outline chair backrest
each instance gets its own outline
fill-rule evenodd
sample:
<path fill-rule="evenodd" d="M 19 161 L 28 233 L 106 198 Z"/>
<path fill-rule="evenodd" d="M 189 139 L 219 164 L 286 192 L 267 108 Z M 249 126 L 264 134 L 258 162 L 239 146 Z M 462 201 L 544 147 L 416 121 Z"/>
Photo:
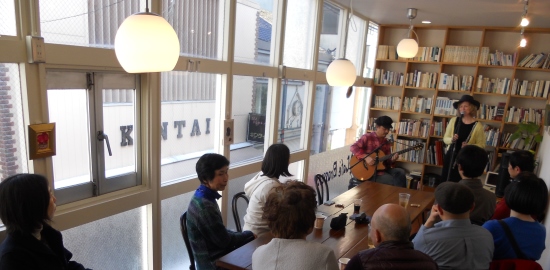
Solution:
<path fill-rule="evenodd" d="M 542 270 L 543 268 L 536 261 L 520 259 L 506 259 L 502 260 L 495 260 L 491 262 L 490 266 L 490 270 L 521 270 L 525 269 L 534 270 Z"/>
<path fill-rule="evenodd" d="M 190 262 L 190 266 L 189 269 L 191 270 L 195 270 L 195 262 L 193 253 L 189 239 L 188 234 L 186 222 L 187 216 L 187 212 L 185 212 L 181 215 L 180 220 L 180 230 L 188 252 Z"/>
<path fill-rule="evenodd" d="M 248 206 L 249 202 L 249 199 L 244 192 L 239 192 L 233 196 L 232 203 L 232 210 L 235 223 L 236 227 L 236 229 L 238 232 L 242 232 L 241 222 L 240 221 L 240 217 L 238 213 L 238 207 L 237 203 L 239 198 L 243 198 L 246 202 Z"/>
<path fill-rule="evenodd" d="M 314 178 L 315 186 L 318 199 L 318 204 L 320 205 L 325 201 L 329 200 L 329 192 L 328 183 L 325 177 L 321 174 L 316 174 Z M 325 190 L 326 192 L 326 199 L 324 196 Z"/>

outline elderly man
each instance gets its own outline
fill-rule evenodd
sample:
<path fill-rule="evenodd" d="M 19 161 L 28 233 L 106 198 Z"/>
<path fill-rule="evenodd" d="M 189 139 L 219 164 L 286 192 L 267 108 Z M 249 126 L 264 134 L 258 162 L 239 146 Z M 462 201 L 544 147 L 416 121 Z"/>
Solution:
<path fill-rule="evenodd" d="M 409 240 L 411 225 L 409 214 L 404 207 L 394 204 L 385 204 L 378 208 L 374 214 L 370 226 L 371 226 L 369 235 L 375 247 L 374 249 L 368 249 L 360 252 L 351 259 L 346 268 L 347 270 L 378 269 L 438 269 L 437 265 L 430 257 L 423 253 L 413 249 L 413 245 Z"/>
<path fill-rule="evenodd" d="M 493 256 L 494 247 L 492 234 L 482 227 L 471 224 L 469 215 L 474 207 L 474 195 L 471 189 L 465 185 L 452 182 L 444 182 L 437 187 L 435 191 L 435 198 L 436 204 L 433 205 L 430 216 L 425 223 L 419 230 L 416 236 L 413 240 L 414 248 L 432 257 L 437 263 L 440 269 L 488 269 Z M 443 221 L 435 223 L 438 216 Z"/>

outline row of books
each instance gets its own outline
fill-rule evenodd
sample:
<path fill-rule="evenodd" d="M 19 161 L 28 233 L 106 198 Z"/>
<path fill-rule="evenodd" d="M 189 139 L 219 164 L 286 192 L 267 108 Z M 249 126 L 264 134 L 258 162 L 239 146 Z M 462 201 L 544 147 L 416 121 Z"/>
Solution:
<path fill-rule="evenodd" d="M 408 140 L 403 139 L 400 139 L 396 140 L 396 145 L 395 149 L 397 153 L 397 151 L 405 150 L 405 149 L 417 146 L 419 144 L 423 146 L 420 148 L 411 150 L 401 154 L 399 160 L 420 163 L 424 163 L 424 161 L 425 143 L 420 141 Z"/>
<path fill-rule="evenodd" d="M 550 81 L 539 80 L 533 81 L 526 81 L 528 80 L 519 81 L 518 79 L 514 79 L 514 83 L 513 84 L 511 93 L 514 95 L 527 96 L 548 98 L 548 93 L 550 89 Z"/>
<path fill-rule="evenodd" d="M 415 70 L 415 71 L 407 74 L 406 79 L 405 85 L 411 87 L 432 88 L 436 89 L 435 88 L 437 84 L 437 73 L 429 73 L 431 72 L 422 73 L 421 71 Z"/>
<path fill-rule="evenodd" d="M 403 105 L 401 109 L 401 111 L 405 111 L 430 114 L 432 105 L 432 102 L 433 98 L 424 98 L 420 96 L 416 97 L 404 97 L 403 100 Z"/>
<path fill-rule="evenodd" d="M 425 138 L 429 136 L 430 124 L 430 119 L 401 119 L 398 124 L 397 133 L 399 135 L 405 135 L 419 137 L 423 137 Z"/>
<path fill-rule="evenodd" d="M 401 103 L 401 99 L 400 97 L 390 96 L 374 96 L 373 101 L 374 99 L 374 105 L 373 103 L 374 108 L 386 109 L 399 110 L 399 107 Z"/>
<path fill-rule="evenodd" d="M 451 99 L 447 97 L 437 97 L 436 100 L 436 105 L 434 113 L 436 115 L 456 115 L 456 110 L 453 106 L 452 104 L 457 101 L 459 100 L 455 99 Z"/>
<path fill-rule="evenodd" d="M 411 60 L 415 61 L 434 62 L 440 62 L 443 49 L 438 47 L 419 47 L 416 56 Z"/>
<path fill-rule="evenodd" d="M 436 140 L 431 143 L 428 148 L 426 161 L 429 164 L 439 165 L 442 166 L 443 164 L 443 158 L 445 154 L 445 146 L 442 140 Z"/>
<path fill-rule="evenodd" d="M 433 136 L 438 136 L 440 137 L 444 136 L 447 124 L 448 124 L 448 119 L 444 118 L 440 121 L 434 121 L 432 122 L 430 134 Z"/>
<path fill-rule="evenodd" d="M 404 78 L 403 73 L 396 72 L 392 71 L 386 71 L 383 69 L 375 69 L 375 73 L 374 82 L 375 84 L 394 85 L 399 86 L 403 86 L 403 80 Z"/>
<path fill-rule="evenodd" d="M 511 140 L 512 133 L 506 133 L 502 135 L 502 139 L 500 145 L 500 147 L 515 149 L 524 150 L 535 150 L 536 146 L 536 142 L 534 139 L 534 135 L 528 135 L 530 136 L 525 135 L 523 138 L 519 138 L 514 140 Z M 530 138 L 527 140 L 525 139 Z"/>
<path fill-rule="evenodd" d="M 501 51 L 496 50 L 495 53 L 490 53 L 490 51 L 489 47 L 482 47 L 479 62 L 479 64 L 483 65 L 506 66 L 513 66 L 515 62 L 516 57 L 516 53 L 510 54 L 505 54 Z"/>
<path fill-rule="evenodd" d="M 400 58 L 397 53 L 396 48 L 396 46 L 388 45 L 379 45 L 378 47 L 376 60 L 405 60 L 404 58 Z"/>
<path fill-rule="evenodd" d="M 475 116 L 479 119 L 490 120 L 498 120 L 498 121 L 502 120 L 504 113 L 506 103 L 504 102 L 499 102 L 497 106 L 485 104 L 480 104 L 480 107 L 477 112 L 477 116 Z"/>
<path fill-rule="evenodd" d="M 486 141 L 486 145 L 495 147 L 498 146 L 500 131 L 500 129 L 488 125 L 484 125 L 484 130 Z"/>
<path fill-rule="evenodd" d="M 460 75 L 441 73 L 440 76 L 438 89 L 447 90 L 451 90 L 470 91 L 472 87 L 473 80 L 473 76 L 465 75 Z"/>
<path fill-rule="evenodd" d="M 519 62 L 517 66 L 519 67 L 534 68 L 538 68 L 549 69 L 550 67 L 550 53 L 541 53 L 539 54 L 531 54 L 526 56 Z"/>
<path fill-rule="evenodd" d="M 532 122 L 538 125 L 542 124 L 542 118 L 545 113 L 545 109 L 520 108 L 516 108 L 514 105 L 508 108 L 506 114 L 505 119 L 507 123 L 525 123 Z"/>
<path fill-rule="evenodd" d="M 510 87 L 510 81 L 512 81 L 508 78 L 491 78 L 483 77 L 483 75 L 479 75 L 478 78 L 476 86 L 476 92 L 490 93 L 507 94 L 508 94 Z"/>
<path fill-rule="evenodd" d="M 462 46 L 446 45 L 443 58 L 443 62 L 458 63 L 465 63 L 476 64 L 478 56 L 479 51 L 480 47 L 470 46 Z"/>

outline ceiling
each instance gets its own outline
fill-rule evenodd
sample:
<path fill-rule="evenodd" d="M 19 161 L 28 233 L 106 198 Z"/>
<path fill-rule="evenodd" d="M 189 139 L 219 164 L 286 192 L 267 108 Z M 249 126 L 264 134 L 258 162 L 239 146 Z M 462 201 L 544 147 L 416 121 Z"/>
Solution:
<path fill-rule="evenodd" d="M 413 25 L 420 25 L 422 20 L 428 20 L 432 22 L 431 25 L 440 26 L 484 26 L 507 27 L 518 27 L 523 12 L 524 0 L 353 0 L 353 5 L 354 13 L 359 13 L 380 24 L 408 24 L 407 13 L 407 8 L 418 8 L 417 16 L 413 21 Z M 530 21 L 528 28 L 550 28 L 550 0 L 529 0 L 528 17 Z M 334 0 L 345 6 L 350 7 L 350 0 Z"/>

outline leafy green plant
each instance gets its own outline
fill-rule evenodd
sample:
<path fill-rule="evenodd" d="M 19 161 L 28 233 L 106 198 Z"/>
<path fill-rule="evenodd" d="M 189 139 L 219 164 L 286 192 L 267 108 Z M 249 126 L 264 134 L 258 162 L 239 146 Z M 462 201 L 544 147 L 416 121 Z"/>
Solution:
<path fill-rule="evenodd" d="M 512 141 L 516 139 L 523 138 L 525 139 L 525 144 L 529 144 L 532 138 L 534 139 L 536 143 L 540 143 L 544 137 L 540 134 L 539 129 L 540 131 L 540 126 L 532 122 L 527 122 L 529 123 L 519 123 L 516 130 L 515 131 L 510 138 L 511 142 Z"/>

